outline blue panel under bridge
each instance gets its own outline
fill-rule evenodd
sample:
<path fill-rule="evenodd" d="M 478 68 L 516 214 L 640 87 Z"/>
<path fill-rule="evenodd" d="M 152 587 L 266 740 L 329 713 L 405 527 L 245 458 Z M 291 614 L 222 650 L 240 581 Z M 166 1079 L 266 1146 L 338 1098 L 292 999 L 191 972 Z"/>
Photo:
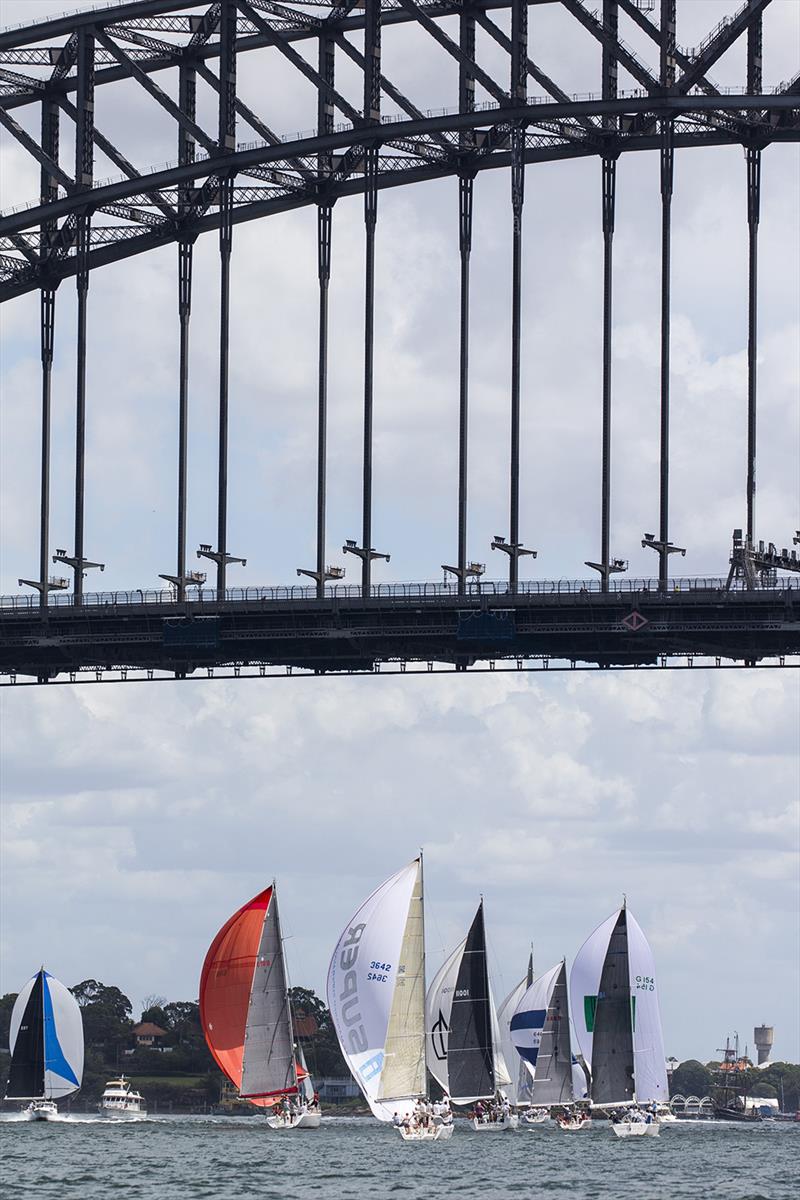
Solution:
<path fill-rule="evenodd" d="M 514 610 L 503 610 L 489 611 L 459 611 L 456 637 L 460 641 L 486 641 L 497 642 L 512 641 L 516 636 L 516 622 Z"/>
<path fill-rule="evenodd" d="M 184 618 L 166 619 L 163 623 L 163 642 L 166 647 L 206 648 L 215 649 L 219 644 L 219 617 L 186 617 Z"/>

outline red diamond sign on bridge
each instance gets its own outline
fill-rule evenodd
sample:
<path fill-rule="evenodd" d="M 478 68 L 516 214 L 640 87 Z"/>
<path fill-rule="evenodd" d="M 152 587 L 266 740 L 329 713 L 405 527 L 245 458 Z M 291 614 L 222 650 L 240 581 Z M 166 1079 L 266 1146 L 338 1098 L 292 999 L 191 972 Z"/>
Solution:
<path fill-rule="evenodd" d="M 622 619 L 622 624 L 626 626 L 630 631 L 635 632 L 639 631 L 648 623 L 648 619 L 643 616 L 640 612 L 634 610 Z"/>

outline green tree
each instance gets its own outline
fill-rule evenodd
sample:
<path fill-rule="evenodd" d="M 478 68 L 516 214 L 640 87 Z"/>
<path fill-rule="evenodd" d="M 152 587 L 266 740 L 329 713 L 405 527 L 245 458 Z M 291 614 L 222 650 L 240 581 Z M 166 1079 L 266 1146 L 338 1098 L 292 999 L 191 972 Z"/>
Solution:
<path fill-rule="evenodd" d="M 85 1042 L 89 1048 L 105 1050 L 107 1056 L 128 1040 L 132 1026 L 131 1016 L 132 1008 L 130 1000 L 117 987 L 105 985 L 95 980 L 85 980 L 70 989 L 82 1011 Z"/>
<path fill-rule="evenodd" d="M 164 1027 L 172 1033 L 178 1045 L 201 1043 L 204 1039 L 200 1021 L 199 1002 L 174 1001 L 164 1005 L 163 1014 L 167 1023 Z"/>
<path fill-rule="evenodd" d="M 8 1048 L 9 1044 L 10 1021 L 12 1009 L 17 997 L 16 993 L 10 993 L 3 995 L 0 999 L 0 1048 L 4 1049 Z"/>
<path fill-rule="evenodd" d="M 312 1038 L 300 1038 L 312 1076 L 318 1079 L 324 1077 L 340 1077 L 348 1075 L 348 1069 L 341 1052 L 329 1010 L 312 989 L 295 987 L 288 991 L 294 1015 L 314 1016 L 317 1026 L 317 1031 Z"/>
<path fill-rule="evenodd" d="M 153 1005 L 142 1010 L 141 1019 L 142 1023 L 149 1022 L 156 1025 L 167 1032 L 170 1030 L 169 1021 L 164 1008 L 159 1005 Z"/>
<path fill-rule="evenodd" d="M 686 1060 L 672 1073 L 670 1084 L 670 1095 L 680 1094 L 685 1096 L 694 1095 L 702 1098 L 708 1094 L 712 1085 L 712 1075 L 708 1068 L 697 1060 Z"/>

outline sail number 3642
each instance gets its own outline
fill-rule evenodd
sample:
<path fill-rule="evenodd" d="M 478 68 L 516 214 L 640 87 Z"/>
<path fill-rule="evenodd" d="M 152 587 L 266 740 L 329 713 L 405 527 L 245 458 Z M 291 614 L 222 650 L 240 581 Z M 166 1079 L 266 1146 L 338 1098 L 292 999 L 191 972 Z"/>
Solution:
<path fill-rule="evenodd" d="M 391 964 L 372 961 L 369 966 L 369 970 L 367 976 L 367 981 L 388 982 L 388 973 L 391 969 Z"/>

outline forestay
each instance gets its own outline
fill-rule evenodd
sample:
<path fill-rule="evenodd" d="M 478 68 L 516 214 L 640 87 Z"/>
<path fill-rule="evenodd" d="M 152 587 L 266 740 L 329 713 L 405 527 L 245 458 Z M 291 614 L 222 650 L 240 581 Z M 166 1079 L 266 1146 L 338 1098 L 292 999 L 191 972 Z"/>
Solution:
<path fill-rule="evenodd" d="M 327 986 L 328 1003 L 343 1054 L 374 1115 L 383 1122 L 412 1111 L 418 1098 L 425 1094 L 425 1048 L 424 929 L 421 859 L 416 859 L 386 880 L 359 908 L 339 938 L 329 968 Z"/>

